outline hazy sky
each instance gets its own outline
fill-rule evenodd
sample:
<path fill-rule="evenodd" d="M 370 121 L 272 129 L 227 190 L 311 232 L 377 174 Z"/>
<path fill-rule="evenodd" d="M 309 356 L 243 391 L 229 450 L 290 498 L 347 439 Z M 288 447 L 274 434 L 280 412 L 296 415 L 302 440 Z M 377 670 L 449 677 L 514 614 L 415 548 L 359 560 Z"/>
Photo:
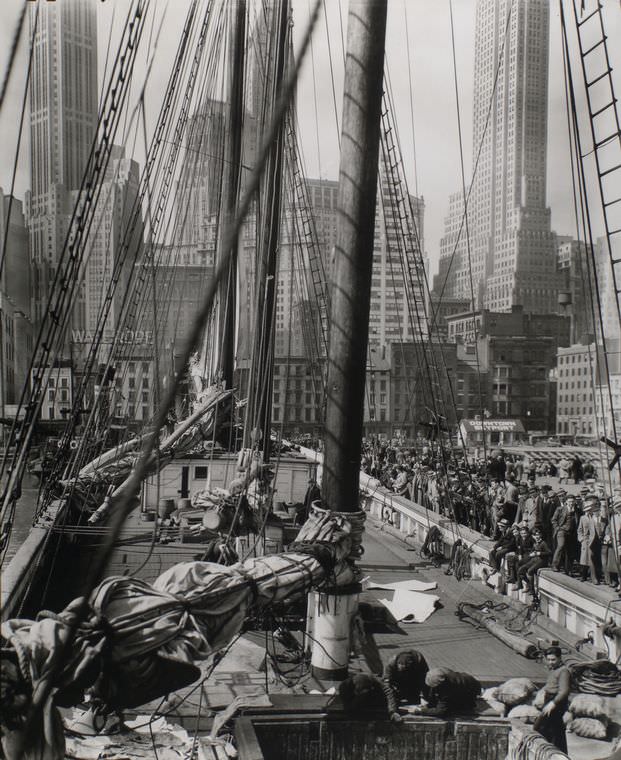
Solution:
<path fill-rule="evenodd" d="M 449 193 L 461 188 L 459 141 L 451 43 L 449 0 L 389 0 L 387 59 L 396 106 L 398 127 L 410 188 L 425 198 L 425 245 L 435 272 Z M 338 172 L 338 144 L 332 78 L 333 75 L 339 123 L 342 94 L 342 68 L 343 56 L 341 31 L 346 34 L 346 1 L 326 0 L 313 41 L 313 57 L 308 57 L 302 74 L 298 104 L 301 138 L 308 175 L 336 179 Z M 575 234 L 562 73 L 558 1 L 550 0 L 551 22 L 549 100 L 548 204 L 552 209 L 552 228 L 560 234 Z M 476 0 L 453 0 L 459 97 L 466 176 L 470 178 L 472 154 L 471 135 L 474 52 L 474 28 Z M 156 30 L 163 18 L 162 32 L 146 100 L 150 112 L 156 112 L 189 0 L 152 0 Z M 19 116 L 25 79 L 27 43 L 23 37 L 7 98 L 0 116 L 0 185 L 8 193 L 15 154 Z M 129 0 L 84 0 L 98 4 L 100 77 L 112 18 L 115 30 L 127 11 Z M 0 32 L 1 68 L 3 76 L 8 51 L 22 2 L 18 0 L 2 0 Z M 621 40 L 621 8 L 618 0 L 603 0 L 610 41 Z M 28 129 L 24 131 L 16 192 L 21 198 L 28 187 Z M 304 30 L 312 0 L 293 0 L 295 39 L 299 42 Z M 621 92 L 621 60 L 614 75 L 618 96 Z M 612 53 L 618 56 L 620 45 L 611 44 Z M 141 161 L 143 151 L 139 145 L 135 156 Z M 564 0 L 568 15 L 573 0 Z"/>

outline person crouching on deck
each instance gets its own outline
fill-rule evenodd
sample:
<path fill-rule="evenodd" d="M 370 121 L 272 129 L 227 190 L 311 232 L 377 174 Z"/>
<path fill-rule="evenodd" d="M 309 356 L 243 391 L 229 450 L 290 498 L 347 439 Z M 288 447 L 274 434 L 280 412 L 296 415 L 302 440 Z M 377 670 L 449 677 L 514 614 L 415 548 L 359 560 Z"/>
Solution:
<path fill-rule="evenodd" d="M 429 690 L 428 695 L 427 705 L 415 708 L 410 712 L 439 717 L 447 717 L 475 712 L 477 699 L 481 692 L 481 685 L 479 681 L 469 674 L 455 671 L 445 668 L 431 668 L 426 675 L 425 682 Z"/>
<path fill-rule="evenodd" d="M 398 711 L 398 704 L 402 701 L 410 705 L 419 703 L 420 699 L 427 696 L 427 687 L 425 683 L 425 679 L 429 669 L 428 665 L 422 653 L 416 650 L 405 650 L 393 657 L 386 666 L 384 673 L 384 682 L 388 688 L 387 692 L 388 698 L 388 710 L 391 715 Z"/>

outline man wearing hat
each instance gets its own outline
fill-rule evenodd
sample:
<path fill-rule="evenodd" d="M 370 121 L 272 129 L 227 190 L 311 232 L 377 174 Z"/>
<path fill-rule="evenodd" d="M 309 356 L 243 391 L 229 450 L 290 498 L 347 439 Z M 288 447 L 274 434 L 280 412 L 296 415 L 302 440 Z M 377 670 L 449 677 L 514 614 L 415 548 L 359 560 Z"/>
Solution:
<path fill-rule="evenodd" d="M 538 570 L 548 566 L 551 552 L 544 540 L 540 529 L 537 526 L 532 532 L 533 545 L 531 550 L 519 565 L 517 570 L 518 584 L 517 588 L 521 590 L 524 584 L 526 591 L 531 592 L 535 591 L 535 580 Z"/>
<path fill-rule="evenodd" d="M 494 572 L 498 572 L 503 559 L 507 554 L 516 550 L 516 540 L 510 524 L 506 518 L 501 518 L 498 523 L 498 527 L 501 533 L 499 538 L 494 545 L 493 549 L 489 553 L 490 564 Z"/>
<path fill-rule="evenodd" d="M 599 585 L 599 567 L 601 548 L 601 541 L 604 530 L 604 523 L 600 520 L 599 509 L 599 501 L 596 496 L 592 495 L 586 497 L 584 501 L 584 513 L 580 518 L 577 533 L 581 548 L 580 559 L 582 581 L 586 581 L 590 570 L 592 583 Z"/>
<path fill-rule="evenodd" d="M 516 517 L 516 521 L 525 523 L 531 531 L 536 525 L 541 523 L 541 516 L 539 506 L 539 490 L 535 485 L 528 488 L 527 497 L 519 507 Z"/>
<path fill-rule="evenodd" d="M 575 555 L 575 547 L 577 535 L 576 499 L 571 495 L 566 495 L 552 516 L 552 524 L 554 548 L 554 553 L 552 561 L 552 569 L 558 572 L 563 568 L 565 574 L 570 575 Z"/>
<path fill-rule="evenodd" d="M 481 692 L 481 683 L 470 674 L 455 671 L 445 668 L 431 668 L 426 675 L 425 682 L 429 690 L 427 707 L 418 708 L 417 712 L 442 717 L 473 712 L 476 707 L 477 699 Z"/>

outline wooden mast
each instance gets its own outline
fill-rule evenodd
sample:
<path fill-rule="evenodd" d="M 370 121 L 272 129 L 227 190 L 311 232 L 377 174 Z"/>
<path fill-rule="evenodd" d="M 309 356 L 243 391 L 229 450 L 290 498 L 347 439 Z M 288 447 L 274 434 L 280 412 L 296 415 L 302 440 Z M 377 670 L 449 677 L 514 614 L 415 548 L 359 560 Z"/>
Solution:
<path fill-rule="evenodd" d="M 230 105 L 225 156 L 225 191 L 223 201 L 223 218 L 219 226 L 223 236 L 235 213 L 241 185 L 243 131 L 244 89 L 243 85 L 245 52 L 246 0 L 235 0 L 231 5 L 232 26 L 231 31 Z M 236 284 L 237 274 L 236 257 L 232 256 L 230 262 L 227 274 L 224 279 L 219 308 L 221 335 L 219 364 L 222 378 L 227 389 L 233 386 L 236 316 Z"/>
<path fill-rule="evenodd" d="M 365 382 L 375 221 L 387 0 L 350 0 L 348 22 L 337 224 L 337 237 L 332 284 L 327 386 L 327 400 L 322 489 L 323 506 L 334 511 L 358 511 Z"/>
<path fill-rule="evenodd" d="M 259 343 L 252 357 L 247 416 L 244 444 L 245 448 L 249 446 L 256 427 L 262 434 L 261 449 L 264 462 L 269 462 L 272 396 L 278 252 L 280 236 L 284 130 L 281 126 L 273 143 L 260 188 L 260 210 L 257 214 L 257 238 L 259 245 L 259 259 L 257 264 L 256 317 L 256 328 L 260 333 Z M 276 39 L 268 46 L 268 60 L 266 64 L 266 79 L 263 124 L 269 123 L 281 93 L 285 75 L 290 26 L 289 22 L 290 10 L 289 0 L 277 0 L 273 7 L 271 28 Z"/>

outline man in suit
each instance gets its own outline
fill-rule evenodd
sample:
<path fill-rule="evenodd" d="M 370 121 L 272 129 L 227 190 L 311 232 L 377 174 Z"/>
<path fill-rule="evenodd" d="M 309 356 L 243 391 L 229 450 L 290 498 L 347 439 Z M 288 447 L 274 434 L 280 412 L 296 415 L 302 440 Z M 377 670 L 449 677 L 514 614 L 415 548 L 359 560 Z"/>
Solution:
<path fill-rule="evenodd" d="M 585 497 L 584 504 L 584 513 L 581 517 L 578 526 L 578 538 L 581 548 L 580 561 L 582 576 L 581 580 L 586 581 L 590 569 L 591 582 L 596 585 L 600 585 L 599 576 L 599 567 L 601 551 L 601 540 L 604 532 L 605 524 L 601 521 L 599 513 L 599 501 L 596 495 Z"/>
<path fill-rule="evenodd" d="M 552 563 L 552 569 L 560 573 L 562 564 L 565 574 L 570 575 L 575 556 L 575 544 L 577 529 L 576 504 L 573 495 L 568 495 L 559 505 L 552 516 L 552 526 L 554 542 L 554 553 Z"/>
<path fill-rule="evenodd" d="M 536 525 L 541 525 L 541 519 L 539 498 L 539 492 L 538 488 L 533 486 L 528 489 L 528 494 L 526 500 L 519 506 L 516 518 L 516 522 L 523 522 L 531 532 Z"/>

